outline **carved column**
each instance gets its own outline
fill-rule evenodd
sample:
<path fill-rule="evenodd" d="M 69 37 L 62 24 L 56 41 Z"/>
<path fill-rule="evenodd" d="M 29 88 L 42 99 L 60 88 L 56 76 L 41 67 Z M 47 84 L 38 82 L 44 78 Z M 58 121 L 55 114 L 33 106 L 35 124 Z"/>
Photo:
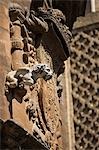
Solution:
<path fill-rule="evenodd" d="M 12 68 L 13 70 L 17 70 L 18 69 L 24 65 L 23 60 L 23 48 L 24 46 L 22 41 L 21 32 L 21 26 L 20 21 L 16 20 L 13 24 L 11 28 L 11 35 L 12 33 L 11 37 L 12 49 L 12 53 L 11 51 L 12 55 Z"/>
<path fill-rule="evenodd" d="M 10 60 L 11 60 L 10 55 L 10 42 L 9 29 L 9 25 L 8 10 L 8 2 L 10 1 L 6 0 L 0 0 L 0 115 L 1 115 L 0 117 L 1 119 L 5 119 L 9 118 L 9 114 L 7 101 L 4 93 L 5 79 L 7 77 L 5 77 L 8 71 L 9 72 L 10 70 L 11 63 Z"/>
<path fill-rule="evenodd" d="M 22 34 L 22 29 L 21 25 L 22 26 L 20 22 L 17 18 L 15 13 L 13 13 L 16 6 L 17 8 L 18 6 L 18 10 L 20 10 L 20 6 L 15 3 L 15 7 L 14 4 L 10 3 L 11 6 L 9 8 L 9 15 L 10 23 L 9 21 L 10 31 L 10 39 L 11 47 L 9 51 L 11 54 L 11 59 L 10 57 L 11 63 L 11 64 L 10 68 L 15 71 L 16 70 L 17 70 L 21 67 L 25 66 L 24 62 L 23 61 L 23 57 L 24 49 L 23 51 L 24 46 Z M 28 118 L 26 114 L 26 108 L 25 110 L 26 105 L 24 101 L 22 101 L 22 98 L 24 91 L 17 88 L 17 91 L 16 89 L 8 95 L 7 96 L 7 100 L 9 103 L 10 118 L 14 120 L 15 120 L 22 125 L 23 125 L 23 128 L 27 128 L 31 133 L 32 131 L 32 127 L 31 122 L 28 121 Z"/>
<path fill-rule="evenodd" d="M 65 69 L 63 82 L 64 82 L 63 98 L 63 102 L 61 104 L 61 112 L 63 123 L 63 131 L 62 133 L 64 145 L 64 150 L 65 148 L 66 146 L 66 150 L 74 150 L 75 139 L 74 138 L 74 131 L 73 116 L 73 106 L 72 97 L 71 92 L 72 94 L 71 86 L 71 82 L 70 67 L 70 58 L 66 61 L 65 62 Z"/>

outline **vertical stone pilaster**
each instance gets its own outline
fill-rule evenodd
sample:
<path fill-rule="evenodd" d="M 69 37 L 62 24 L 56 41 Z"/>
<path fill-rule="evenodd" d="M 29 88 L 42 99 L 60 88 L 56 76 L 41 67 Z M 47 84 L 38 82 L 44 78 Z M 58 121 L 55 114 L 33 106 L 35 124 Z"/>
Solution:
<path fill-rule="evenodd" d="M 10 64 L 11 66 L 10 60 L 11 62 L 10 55 L 10 42 L 9 27 L 9 23 L 8 10 L 8 6 L 9 0 L 0 0 L 0 117 L 1 119 L 5 119 L 9 118 L 9 114 L 7 101 L 4 93 L 5 79 L 6 74 L 10 69 Z"/>
<path fill-rule="evenodd" d="M 11 36 L 12 50 L 13 51 L 12 54 L 12 68 L 13 70 L 17 70 L 18 69 L 24 65 L 23 60 L 23 49 L 24 45 L 22 41 L 21 32 L 20 22 L 17 20 L 16 23 L 13 23 L 13 28 L 12 26 L 13 29 L 11 30 L 15 30 L 13 32 L 13 36 Z"/>
<path fill-rule="evenodd" d="M 75 143 L 74 136 L 74 132 L 73 117 L 73 105 L 72 101 L 71 88 L 71 82 L 70 67 L 70 59 L 69 59 L 65 61 L 65 71 L 63 77 L 63 88 L 62 101 L 60 103 L 61 116 L 62 120 L 62 131 L 63 145 L 63 149 L 66 150 L 74 150 L 74 141 Z"/>

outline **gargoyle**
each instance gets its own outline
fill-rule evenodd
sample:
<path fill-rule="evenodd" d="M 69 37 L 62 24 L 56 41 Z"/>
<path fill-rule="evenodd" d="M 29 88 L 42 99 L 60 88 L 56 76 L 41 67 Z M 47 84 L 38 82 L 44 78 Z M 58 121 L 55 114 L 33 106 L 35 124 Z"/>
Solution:
<path fill-rule="evenodd" d="M 38 15 L 40 15 L 47 23 L 51 25 L 54 30 L 54 31 L 56 34 L 60 42 L 63 49 L 63 53 L 66 59 L 70 56 L 70 46 L 71 36 L 72 38 L 71 32 L 70 32 L 68 27 L 67 27 L 65 23 L 66 21 L 65 15 L 62 13 L 63 12 L 57 9 L 51 9 L 53 8 L 46 10 L 41 7 L 39 8 L 38 9 Z"/>
<path fill-rule="evenodd" d="M 18 87 L 20 87 L 26 85 L 33 86 L 31 85 L 35 84 L 38 78 L 42 78 L 47 81 L 47 80 L 51 79 L 52 75 L 53 74 L 51 69 L 49 68 L 47 64 L 37 64 L 30 68 L 28 67 L 22 67 L 19 69 L 18 70 L 9 72 L 6 77 L 6 84 L 5 84 L 8 90 L 8 88 L 13 88 L 11 89 Z"/>

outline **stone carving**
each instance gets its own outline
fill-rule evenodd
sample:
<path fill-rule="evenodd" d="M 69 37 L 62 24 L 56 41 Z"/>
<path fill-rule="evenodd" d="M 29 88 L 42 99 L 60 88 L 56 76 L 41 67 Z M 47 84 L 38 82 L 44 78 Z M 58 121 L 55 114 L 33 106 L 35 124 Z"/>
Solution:
<path fill-rule="evenodd" d="M 40 43 L 41 39 L 43 33 L 48 31 L 48 26 L 46 22 L 45 22 L 43 18 L 42 18 L 38 16 L 37 18 L 35 12 L 33 11 L 28 12 L 26 16 L 25 13 L 23 9 L 17 4 L 16 3 L 12 3 L 9 10 L 10 17 L 12 21 L 14 21 L 19 20 L 22 26 L 22 24 L 24 24 L 28 31 L 33 33 L 35 34 L 35 47 L 38 47 Z"/>
<path fill-rule="evenodd" d="M 33 11 L 28 12 L 26 9 L 26 11 L 19 5 L 15 3 L 11 3 L 9 9 L 10 24 L 10 33 L 12 49 L 11 48 L 12 58 L 12 69 L 15 70 L 19 69 L 21 67 L 26 65 L 24 64 L 29 64 L 27 65 L 32 66 L 37 61 L 36 54 L 36 48 L 39 47 L 43 33 L 47 32 L 48 30 L 48 26 L 46 22 L 42 19 L 36 16 L 35 12 Z"/>
<path fill-rule="evenodd" d="M 40 7 L 39 9 L 38 7 L 38 14 L 49 24 L 53 27 L 54 31 L 56 34 L 60 42 L 63 49 L 63 52 L 61 52 L 65 55 L 66 59 L 70 56 L 70 42 L 72 35 L 71 37 L 71 32 L 70 32 L 68 27 L 67 27 L 65 23 L 66 21 L 66 19 L 64 15 L 61 11 L 57 9 L 53 9 L 51 8 L 47 10 L 44 9 Z"/>
<path fill-rule="evenodd" d="M 61 73 L 57 78 L 57 92 L 59 99 L 59 101 L 62 95 L 63 89 L 63 85 L 62 81 L 63 77 Z"/>
<path fill-rule="evenodd" d="M 33 99 L 33 95 L 31 95 L 31 90 L 32 92 L 31 86 L 35 85 L 34 86 L 34 90 L 36 93 L 36 90 L 38 91 L 38 87 L 36 84 L 37 80 L 37 79 L 42 78 L 46 81 L 52 78 L 52 74 L 53 74 L 52 70 L 47 66 L 49 65 L 43 64 L 36 64 L 38 65 L 34 65 L 32 68 L 26 67 L 21 68 L 16 71 L 12 71 L 7 74 L 6 79 L 6 95 L 9 95 L 11 91 L 11 89 L 16 91 L 16 88 L 19 88 L 23 93 L 23 89 L 26 90 L 26 91 L 21 100 L 26 102 L 26 113 L 28 114 L 29 118 L 33 123 L 33 129 L 32 127 L 33 134 L 38 140 L 42 142 L 48 147 L 47 142 L 48 142 L 47 138 L 50 133 L 47 129 L 43 120 L 40 108 L 39 109 L 39 104 L 37 100 L 35 98 L 35 102 Z M 37 86 L 37 90 L 36 88 L 36 85 Z"/>
<path fill-rule="evenodd" d="M 36 84 L 36 82 L 38 78 L 42 78 L 46 80 L 46 81 L 50 79 L 51 79 L 52 75 L 52 70 L 47 66 L 49 65 L 43 64 L 36 64 L 38 65 L 34 65 L 32 68 L 26 67 L 21 68 L 15 71 L 12 71 L 7 74 L 6 79 L 6 86 L 10 88 L 15 88 L 19 86 L 26 85 L 32 86 L 35 82 Z"/>
<path fill-rule="evenodd" d="M 7 98 L 10 103 L 9 110 L 11 110 L 11 118 L 13 118 L 12 112 L 12 108 L 13 99 L 16 99 L 20 103 L 25 102 L 25 107 L 26 113 L 28 117 L 28 121 L 32 122 L 32 133 L 39 141 L 44 143 L 51 150 L 55 150 L 59 149 L 60 150 L 62 149 L 61 126 L 62 124 L 59 109 L 59 103 L 58 99 L 61 99 L 62 90 L 61 79 L 61 75 L 64 71 L 61 68 L 63 61 L 62 59 L 61 63 L 56 58 L 58 66 L 57 72 L 53 72 L 48 66 L 51 66 L 51 68 L 57 67 L 53 65 L 47 65 L 48 61 L 43 61 L 43 58 L 39 57 L 40 53 L 44 54 L 43 50 L 39 46 L 43 45 L 42 38 L 44 33 L 48 31 L 50 27 L 52 27 L 63 49 L 62 53 L 65 57 L 64 61 L 68 58 L 70 54 L 69 49 L 69 44 L 71 36 L 70 32 L 65 24 L 65 17 L 61 11 L 56 9 L 51 9 L 53 8 L 45 10 L 42 5 L 42 8 L 38 6 L 36 10 L 31 9 L 30 12 L 26 10 L 17 4 L 11 3 L 9 8 L 10 26 L 11 50 L 12 62 L 11 71 L 7 74 L 6 79 L 6 90 L 5 88 Z M 51 55 L 49 60 L 53 61 L 52 60 Z M 38 51 L 39 47 L 41 52 Z M 46 55 L 47 57 L 47 53 L 45 51 Z M 56 84 L 57 81 L 57 86 Z M 58 90 L 57 88 L 58 85 Z"/>

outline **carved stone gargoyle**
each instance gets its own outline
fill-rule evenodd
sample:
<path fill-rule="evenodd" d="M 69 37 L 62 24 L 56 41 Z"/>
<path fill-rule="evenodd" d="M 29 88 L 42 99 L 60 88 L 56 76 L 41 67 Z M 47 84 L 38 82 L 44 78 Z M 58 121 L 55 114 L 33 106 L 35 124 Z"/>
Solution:
<path fill-rule="evenodd" d="M 6 91 L 7 93 L 9 88 L 14 89 L 12 88 L 20 87 L 20 88 L 26 85 L 33 86 L 31 85 L 35 84 L 38 78 L 42 78 L 47 81 L 47 80 L 51 79 L 53 73 L 51 69 L 47 66 L 49 65 L 43 64 L 37 64 L 30 68 L 28 67 L 21 67 L 20 69 L 13 71 L 9 72 L 6 77 L 6 84 L 5 82 L 6 87 Z"/>

